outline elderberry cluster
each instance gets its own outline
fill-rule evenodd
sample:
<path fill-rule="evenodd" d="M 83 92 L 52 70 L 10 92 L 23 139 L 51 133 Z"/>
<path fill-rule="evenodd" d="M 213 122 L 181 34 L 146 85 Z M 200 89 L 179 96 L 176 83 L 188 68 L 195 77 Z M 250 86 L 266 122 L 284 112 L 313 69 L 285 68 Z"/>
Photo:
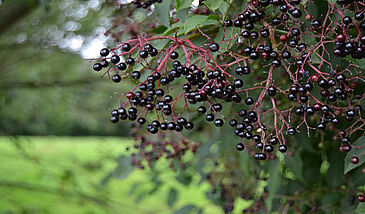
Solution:
<path fill-rule="evenodd" d="M 336 131 L 336 127 L 340 124 L 345 126 L 337 140 L 341 141 L 340 150 L 347 152 L 351 150 L 351 135 L 359 130 L 365 121 L 362 117 L 360 103 L 364 98 L 361 83 L 364 79 L 361 67 L 348 63 L 346 67 L 340 67 L 332 62 L 332 52 L 336 56 L 360 59 L 364 58 L 365 40 L 363 19 L 364 7 L 357 4 L 354 14 L 356 23 L 346 16 L 338 4 L 356 4 L 356 1 L 342 2 L 338 0 L 337 5 L 332 5 L 341 16 L 342 22 L 334 22 L 330 19 L 315 18 L 302 8 L 300 0 L 283 1 L 279 0 L 261 0 L 250 3 L 248 7 L 232 19 L 223 22 L 224 32 L 240 30 L 221 42 L 213 42 L 208 35 L 202 34 L 209 42 L 203 46 L 197 46 L 190 39 L 165 36 L 146 38 L 141 36 L 121 44 L 115 48 L 101 50 L 99 61 L 92 66 L 96 72 L 105 68 L 108 75 L 112 74 L 112 81 L 118 83 L 125 78 L 130 78 L 136 82 L 136 87 L 126 93 L 122 93 L 119 102 L 119 108 L 112 111 L 111 122 L 116 123 L 121 120 L 136 121 L 140 126 L 145 126 L 149 133 L 158 135 L 166 131 L 180 132 L 184 130 L 192 130 L 196 125 L 193 119 L 202 115 L 208 123 L 212 123 L 217 127 L 223 127 L 227 121 L 233 132 L 240 140 L 235 146 L 238 151 L 249 150 L 256 159 L 261 160 L 275 158 L 274 152 L 276 145 L 278 151 L 284 153 L 288 151 L 287 138 L 296 134 L 301 127 L 305 127 L 308 133 L 314 130 L 321 131 L 325 130 Z M 154 40 L 170 40 L 169 46 L 159 50 L 151 45 Z M 251 68 L 254 62 L 262 64 L 264 71 Z M 264 11 L 269 7 L 279 16 L 272 17 Z M 262 80 L 252 84 L 243 81 L 251 78 Z M 332 51 L 326 51 L 327 45 L 332 43 L 336 48 Z M 316 42 L 309 43 L 304 37 L 312 37 Z M 227 41 L 233 44 L 231 47 L 223 44 Z M 348 31 L 354 27 L 356 33 Z"/>
<path fill-rule="evenodd" d="M 132 2 L 133 6 L 134 4 L 136 8 L 149 8 L 152 4 L 157 3 L 162 3 L 163 0 L 135 0 Z"/>

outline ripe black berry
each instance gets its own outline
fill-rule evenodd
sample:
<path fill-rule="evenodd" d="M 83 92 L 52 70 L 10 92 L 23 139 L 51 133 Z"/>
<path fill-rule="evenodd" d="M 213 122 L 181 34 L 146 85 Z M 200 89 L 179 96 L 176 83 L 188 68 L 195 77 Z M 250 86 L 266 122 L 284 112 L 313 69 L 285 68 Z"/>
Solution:
<path fill-rule="evenodd" d="M 117 55 L 113 55 L 111 58 L 111 62 L 115 64 L 119 63 L 120 59 L 121 58 Z"/>
<path fill-rule="evenodd" d="M 184 127 L 186 128 L 184 129 L 190 130 L 194 128 L 194 123 L 190 122 L 187 122 Z"/>
<path fill-rule="evenodd" d="M 105 60 L 101 60 L 100 63 L 102 66 L 103 67 L 108 67 L 109 66 L 109 62 L 108 61 L 104 59 Z"/>
<path fill-rule="evenodd" d="M 281 65 L 281 61 L 277 59 L 275 59 L 272 61 L 272 65 L 275 67 L 279 67 Z"/>
<path fill-rule="evenodd" d="M 302 16 L 302 12 L 298 9 L 294 9 L 291 14 L 294 18 L 300 18 Z"/>
<path fill-rule="evenodd" d="M 96 63 L 93 65 L 93 69 L 96 71 L 101 71 L 103 67 L 100 63 Z"/>
<path fill-rule="evenodd" d="M 236 146 L 236 149 L 239 151 L 243 151 L 245 147 L 242 143 L 238 143 Z"/>
<path fill-rule="evenodd" d="M 206 108 L 204 106 L 200 106 L 199 108 L 198 106 L 198 113 L 203 114 L 206 112 Z"/>
<path fill-rule="evenodd" d="M 296 96 L 294 94 L 290 93 L 291 94 L 287 94 L 289 95 L 287 96 L 289 100 L 293 101 L 296 100 Z"/>
<path fill-rule="evenodd" d="M 212 45 L 211 43 L 209 47 L 210 51 L 215 52 L 217 52 L 219 49 L 219 45 L 216 43 L 212 43 Z"/>
<path fill-rule="evenodd" d="M 266 145 L 264 148 L 265 152 L 272 152 L 274 150 L 273 146 L 269 145 Z"/>
<path fill-rule="evenodd" d="M 235 127 L 237 124 L 237 120 L 233 119 L 232 118 L 229 122 L 229 124 L 231 127 Z"/>
<path fill-rule="evenodd" d="M 145 124 L 146 123 L 146 119 L 142 117 L 138 118 L 137 122 L 140 124 Z"/>
<path fill-rule="evenodd" d="M 243 84 L 243 80 L 239 79 L 236 79 L 234 82 L 234 86 L 237 88 L 241 88 L 242 87 L 244 83 Z"/>
<path fill-rule="evenodd" d="M 287 51 L 284 51 L 282 54 L 282 58 L 285 59 L 289 59 L 291 57 L 291 53 Z"/>
<path fill-rule="evenodd" d="M 117 74 L 112 77 L 112 81 L 118 83 L 121 81 L 121 76 Z"/>
<path fill-rule="evenodd" d="M 317 28 L 321 27 L 321 22 L 318 20 L 313 20 L 312 23 L 311 22 L 313 28 Z"/>
<path fill-rule="evenodd" d="M 346 25 L 348 25 L 352 23 L 352 19 L 348 16 L 345 16 L 343 19 L 343 23 Z"/>
<path fill-rule="evenodd" d="M 206 116 L 206 120 L 210 122 L 214 120 L 214 115 L 212 114 L 207 114 Z"/>
<path fill-rule="evenodd" d="M 123 51 L 127 51 L 126 52 L 131 50 L 131 46 L 127 43 L 123 44 L 122 47 Z"/>
<path fill-rule="evenodd" d="M 355 19 L 358 21 L 362 21 L 364 18 L 364 13 L 358 12 L 356 12 L 355 15 Z"/>
<path fill-rule="evenodd" d="M 287 146 L 285 145 L 280 145 L 278 148 L 278 149 L 281 153 L 285 153 L 287 150 Z"/>
<path fill-rule="evenodd" d="M 124 70 L 128 67 L 127 66 L 125 63 L 121 63 L 117 65 L 117 68 L 120 70 Z"/>
<path fill-rule="evenodd" d="M 219 118 L 220 119 L 216 119 L 214 122 L 215 126 L 219 127 L 223 126 L 224 122 L 223 120 Z"/>
<path fill-rule="evenodd" d="M 296 134 L 296 130 L 293 128 L 289 128 L 288 130 L 288 134 L 291 135 L 295 135 Z"/>
<path fill-rule="evenodd" d="M 127 58 L 126 60 L 126 64 L 131 65 L 133 65 L 135 62 L 136 61 L 132 58 Z"/>
<path fill-rule="evenodd" d="M 291 31 L 291 35 L 295 36 L 295 37 L 300 35 L 300 30 L 297 28 L 293 28 Z"/>
<path fill-rule="evenodd" d="M 224 22 L 224 26 L 227 27 L 232 27 L 233 25 L 233 24 L 232 20 L 225 20 Z"/>
<path fill-rule="evenodd" d="M 245 100 L 245 104 L 248 105 L 252 105 L 254 103 L 254 99 L 250 97 L 247 97 Z"/>
<path fill-rule="evenodd" d="M 171 52 L 170 54 L 170 58 L 173 59 L 177 59 L 179 56 L 180 55 L 176 52 Z"/>
<path fill-rule="evenodd" d="M 274 86 L 270 86 L 268 89 L 268 95 L 271 96 L 275 96 L 276 94 L 276 88 Z"/>
<path fill-rule="evenodd" d="M 119 118 L 115 116 L 112 116 L 110 119 L 111 122 L 113 123 L 117 123 L 119 120 Z"/>
<path fill-rule="evenodd" d="M 237 27 L 242 27 L 243 25 L 242 21 L 238 19 L 234 21 L 234 26 Z"/>
<path fill-rule="evenodd" d="M 147 58 L 148 56 L 148 52 L 143 50 L 141 52 L 140 50 L 139 56 L 142 58 Z"/>
<path fill-rule="evenodd" d="M 100 55 L 105 57 L 106 56 L 109 54 L 109 49 L 105 48 L 104 48 L 100 51 Z"/>
<path fill-rule="evenodd" d="M 219 103 L 213 105 L 213 109 L 217 112 L 220 112 L 222 109 L 223 108 L 221 104 Z"/>
<path fill-rule="evenodd" d="M 281 23 L 281 19 L 279 18 L 275 18 L 272 20 L 272 24 L 275 25 L 279 25 Z"/>
<path fill-rule="evenodd" d="M 139 71 L 134 71 L 131 73 L 131 77 L 135 79 L 139 79 L 141 75 Z"/>
<path fill-rule="evenodd" d="M 269 37 L 270 33 L 268 29 L 264 29 L 260 31 L 261 36 L 265 38 L 268 37 Z"/>

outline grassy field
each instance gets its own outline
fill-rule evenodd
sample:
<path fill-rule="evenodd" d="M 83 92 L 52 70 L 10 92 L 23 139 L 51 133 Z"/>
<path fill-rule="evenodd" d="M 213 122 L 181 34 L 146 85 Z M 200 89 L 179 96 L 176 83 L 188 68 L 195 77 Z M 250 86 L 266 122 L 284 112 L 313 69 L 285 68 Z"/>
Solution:
<path fill-rule="evenodd" d="M 116 165 L 115 158 L 126 152 L 125 148 L 133 142 L 129 140 L 117 138 L 83 137 L 22 137 L 16 138 L 0 137 L 0 213 L 27 213 L 71 214 L 75 213 L 96 214 L 112 213 L 131 214 L 165 214 L 173 213 L 182 206 L 189 204 L 193 204 L 204 208 L 204 213 L 215 214 L 223 213 L 220 209 L 205 198 L 205 192 L 209 190 L 209 185 L 204 183 L 199 186 L 193 185 L 199 182 L 200 177 L 194 177 L 192 185 L 185 186 L 175 181 L 173 172 L 165 169 L 161 177 L 162 187 L 151 194 L 153 186 L 151 182 L 151 173 L 148 169 L 144 170 L 135 169 L 126 179 L 113 179 L 103 186 L 99 185 L 101 181 Z M 166 204 L 169 191 L 172 187 L 177 189 L 179 193 L 176 203 L 171 207 Z"/>

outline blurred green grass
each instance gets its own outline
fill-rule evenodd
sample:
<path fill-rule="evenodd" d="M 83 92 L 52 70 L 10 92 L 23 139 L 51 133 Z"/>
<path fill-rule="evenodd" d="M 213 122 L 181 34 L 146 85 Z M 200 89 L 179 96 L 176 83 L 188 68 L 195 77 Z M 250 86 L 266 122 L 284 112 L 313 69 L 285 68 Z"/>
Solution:
<path fill-rule="evenodd" d="M 222 213 L 221 209 L 205 198 L 205 192 L 209 190 L 209 186 L 206 182 L 198 186 L 196 185 L 200 180 L 199 176 L 194 177 L 192 183 L 188 186 L 178 183 L 174 178 L 175 174 L 168 168 L 166 162 L 161 161 L 160 169 L 166 168 L 159 176 L 162 186 L 152 194 L 148 194 L 153 188 L 153 184 L 150 180 L 151 176 L 150 169 L 141 170 L 137 169 L 124 180 L 113 179 L 102 187 L 99 182 L 116 166 L 115 158 L 126 152 L 126 147 L 132 144 L 132 140 L 119 138 L 103 137 L 50 137 L 0 137 L 0 213 L 49 213 L 53 214 L 76 213 L 98 214 L 109 213 L 120 213 L 124 214 L 135 213 L 152 213 L 165 214 L 172 213 L 184 205 L 191 204 L 204 208 L 204 213 L 215 214 Z M 179 193 L 177 201 L 172 208 L 167 205 L 167 199 L 169 191 L 172 187 L 177 189 Z"/>

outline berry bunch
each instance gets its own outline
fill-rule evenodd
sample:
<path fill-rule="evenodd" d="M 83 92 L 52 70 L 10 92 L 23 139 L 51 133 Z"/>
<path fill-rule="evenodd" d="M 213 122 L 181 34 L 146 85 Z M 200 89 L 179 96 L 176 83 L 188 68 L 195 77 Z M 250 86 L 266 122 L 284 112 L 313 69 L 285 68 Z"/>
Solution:
<path fill-rule="evenodd" d="M 144 9 L 148 8 L 155 3 L 160 3 L 164 0 L 135 0 L 132 2 L 133 6 L 134 4 L 136 8 L 146 8 Z"/>
<path fill-rule="evenodd" d="M 224 34 L 222 40 L 215 42 L 198 28 L 199 33 L 207 39 L 207 45 L 196 46 L 191 39 L 168 36 L 160 36 L 147 38 L 140 36 L 111 49 L 104 48 L 100 52 L 101 58 L 93 66 L 95 71 L 107 70 L 104 74 L 112 75 L 112 81 L 118 83 L 125 78 L 130 78 L 136 81 L 136 86 L 130 91 L 122 94 L 119 100 L 119 108 L 112 111 L 111 121 L 115 123 L 121 120 L 137 121 L 140 126 L 145 125 L 147 131 L 153 134 L 168 131 L 178 132 L 194 129 L 194 119 L 200 114 L 205 115 L 206 122 L 211 122 L 217 127 L 221 127 L 227 122 L 233 133 L 241 140 L 236 146 L 237 151 L 257 149 L 253 156 L 259 160 L 265 160 L 278 146 L 278 151 L 285 153 L 288 149 L 287 142 L 289 136 L 295 135 L 302 126 L 306 127 L 308 136 L 312 130 L 335 130 L 339 124 L 345 127 L 337 138 L 341 143 L 340 150 L 346 152 L 351 150 L 351 135 L 361 130 L 365 123 L 361 115 L 362 109 L 360 103 L 364 98 L 362 89 L 364 80 L 362 68 L 350 62 L 346 62 L 347 67 L 342 67 L 334 61 L 334 56 L 364 59 L 365 42 L 363 14 L 365 6 L 360 2 L 337 2 L 337 6 L 329 2 L 327 16 L 323 19 L 315 19 L 302 8 L 299 1 L 261 0 L 248 3 L 248 7 L 233 19 L 223 22 Z M 346 10 L 341 4 L 355 4 L 354 15 L 356 22 L 344 15 Z M 162 49 L 154 48 L 153 41 L 168 40 L 170 45 Z M 280 14 L 270 20 L 264 12 L 270 6 Z M 243 80 L 252 75 L 263 80 L 252 84 Z M 259 62 L 267 71 L 253 70 L 250 65 Z M 342 22 L 335 22 L 330 18 L 333 11 L 337 13 Z M 329 49 L 331 44 L 336 45 L 331 56 Z M 319 43 L 310 42 L 304 37 L 311 37 Z M 285 96 L 288 102 L 279 101 Z M 305 12 L 305 20 L 300 19 Z M 342 28 L 341 34 L 336 33 Z"/>
<path fill-rule="evenodd" d="M 170 160 L 170 167 L 186 169 L 194 164 L 193 160 L 188 160 L 183 156 L 190 151 L 195 153 L 200 143 L 190 140 L 200 135 L 189 136 L 189 133 L 202 133 L 208 135 L 220 129 L 225 135 L 218 146 L 226 146 L 218 158 L 206 158 L 213 161 L 213 168 L 202 174 L 213 187 L 212 195 L 228 214 L 234 209 L 235 200 L 239 195 L 245 200 L 255 200 L 253 206 L 242 211 L 246 213 L 269 212 L 267 201 L 275 190 L 266 187 L 262 195 L 256 196 L 257 183 L 268 179 L 266 172 L 273 176 L 273 172 L 264 168 L 265 174 L 260 169 L 280 161 L 269 161 L 263 164 L 258 161 L 247 160 L 253 167 L 243 173 L 239 170 L 246 153 L 238 153 L 243 150 L 259 161 L 276 159 L 280 153 L 286 153 L 285 160 L 302 158 L 303 169 L 310 171 L 311 159 L 319 158 L 318 153 L 309 155 L 302 148 L 293 150 L 301 145 L 303 135 L 311 136 L 310 147 L 332 152 L 326 154 L 329 161 L 333 157 L 333 147 L 338 147 L 340 152 L 347 152 L 346 159 L 351 168 L 363 164 L 364 153 L 358 152 L 365 146 L 356 144 L 365 131 L 364 106 L 364 64 L 365 34 L 364 21 L 365 3 L 357 0 L 319 1 L 324 10 L 314 14 L 310 8 L 314 1 L 286 0 L 254 0 L 247 2 L 235 1 L 231 4 L 244 4 L 236 15 L 225 15 L 225 21 L 206 27 L 199 25 L 185 36 L 180 33 L 186 30 L 180 23 L 181 14 L 174 10 L 170 11 L 171 25 L 164 34 L 155 35 L 160 28 L 156 23 L 153 33 L 145 34 L 132 33 L 128 40 L 114 39 L 122 42 L 112 48 L 105 48 L 100 51 L 101 58 L 95 59 L 94 70 L 110 77 L 113 82 L 120 84 L 133 82 L 133 87 L 119 94 L 118 107 L 111 112 L 111 122 L 128 121 L 132 128 L 132 134 L 136 140 L 132 154 L 132 164 L 141 168 L 163 158 Z M 285 202 L 284 210 L 289 209 L 298 212 L 320 212 L 323 188 L 318 191 L 314 188 L 306 190 L 295 187 L 289 194 L 297 196 L 280 200 Z M 355 192 L 364 192 L 361 188 L 352 188 L 346 180 L 342 182 L 350 188 L 338 190 L 342 195 L 351 196 L 348 204 L 353 205 L 357 202 Z M 189 13 L 212 18 L 217 11 L 210 10 L 207 4 L 193 9 Z M 341 170 L 334 172 L 334 164 L 330 161 L 331 174 L 343 174 Z M 364 202 L 363 193 L 359 193 L 357 201 Z M 208 141 L 198 152 L 209 149 Z M 283 169 L 283 178 L 286 171 L 293 169 L 285 165 Z M 326 145 L 322 143 L 333 138 L 334 143 Z M 345 154 L 336 153 L 336 158 Z"/>

